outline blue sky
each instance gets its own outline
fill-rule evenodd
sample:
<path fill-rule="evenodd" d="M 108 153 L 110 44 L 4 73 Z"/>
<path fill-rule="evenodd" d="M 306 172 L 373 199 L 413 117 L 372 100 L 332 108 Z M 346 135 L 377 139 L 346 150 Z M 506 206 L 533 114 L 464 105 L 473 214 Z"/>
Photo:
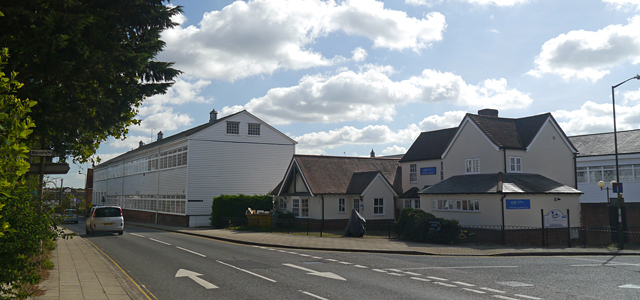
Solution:
<path fill-rule="evenodd" d="M 98 156 L 104 161 L 137 147 L 139 141 L 151 142 L 161 130 L 166 137 L 208 121 L 210 110 L 215 109 L 222 116 L 245 109 L 299 142 L 295 153 L 310 154 L 368 156 L 372 149 L 379 155 L 401 154 L 408 149 L 420 132 L 457 126 L 465 113 L 474 113 L 483 108 L 498 108 L 500 116 L 516 118 L 551 112 L 566 133 L 572 135 L 613 131 L 611 87 L 640 73 L 640 0 L 433 0 L 379 1 L 369 0 L 335 1 L 305 0 L 226 1 L 178 0 L 169 5 L 183 5 L 184 13 L 176 18 L 180 25 L 162 34 L 167 46 L 157 59 L 172 62 L 184 73 L 168 93 L 146 99 L 139 112 L 141 125 L 130 128 L 129 136 L 123 141 L 111 139 L 99 147 Z M 633 80 L 616 89 L 617 130 L 640 129 L 640 81 Z M 73 165 L 69 174 L 62 176 L 65 186 L 83 187 L 86 165 Z"/>

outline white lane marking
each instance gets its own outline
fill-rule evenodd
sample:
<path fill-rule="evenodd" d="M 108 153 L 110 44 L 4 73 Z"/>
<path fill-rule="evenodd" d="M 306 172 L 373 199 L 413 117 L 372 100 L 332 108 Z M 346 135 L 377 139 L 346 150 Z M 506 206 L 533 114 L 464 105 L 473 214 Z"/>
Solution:
<path fill-rule="evenodd" d="M 430 282 L 430 280 L 428 279 L 417 277 L 409 277 L 412 279 L 421 281 Z"/>
<path fill-rule="evenodd" d="M 322 257 L 314 256 L 313 256 L 310 258 L 317 259 L 324 259 Z"/>
<path fill-rule="evenodd" d="M 219 288 L 215 285 L 205 280 L 198 277 L 203 275 L 192 271 L 191 271 L 183 269 L 179 269 L 175 276 L 176 278 L 181 277 L 187 277 L 193 280 L 197 283 L 202 286 L 206 289 L 216 289 Z"/>
<path fill-rule="evenodd" d="M 448 281 L 448 279 L 441 278 L 437 277 L 429 276 L 425 276 L 428 278 L 436 280 L 444 281 Z"/>
<path fill-rule="evenodd" d="M 307 274 L 310 275 L 318 276 L 333 279 L 339 280 L 346 281 L 346 279 L 336 274 L 329 272 L 321 272 L 295 265 L 286 263 L 281 264 L 290 267 L 295 268 L 308 272 Z"/>
<path fill-rule="evenodd" d="M 297 255 L 299 253 L 293 252 L 288 252 L 288 253 Z"/>
<path fill-rule="evenodd" d="M 498 295 L 493 295 L 493 297 L 501 299 L 510 300 L 519 300 L 521 299 L 514 298 Z"/>
<path fill-rule="evenodd" d="M 463 282 L 457 281 L 452 282 L 454 283 L 465 286 L 472 287 L 476 285 L 472 284 L 471 284 Z"/>
<path fill-rule="evenodd" d="M 639 285 L 627 284 L 626 285 L 622 285 L 618 287 L 621 288 L 629 288 L 640 289 L 640 286 Z"/>
<path fill-rule="evenodd" d="M 166 242 L 151 238 L 149 238 L 150 240 L 160 243 L 167 245 L 171 245 L 171 244 Z"/>
<path fill-rule="evenodd" d="M 198 255 L 202 257 L 206 257 L 206 255 L 201 254 L 197 252 L 187 249 L 177 246 L 176 246 L 178 249 L 189 252 L 193 254 Z"/>
<path fill-rule="evenodd" d="M 467 288 L 461 288 L 464 290 L 470 291 L 475 293 L 482 294 L 486 293 L 486 292 L 473 289 Z"/>
<path fill-rule="evenodd" d="M 306 291 L 298 290 L 300 292 L 309 296 L 313 297 L 317 299 L 325 300 L 329 300 L 326 298 L 324 298 L 314 294 L 307 292 Z"/>
<path fill-rule="evenodd" d="M 640 264 L 625 263 L 609 262 L 611 263 L 592 264 L 573 265 L 570 266 L 574 267 L 592 267 L 611 266 L 640 266 Z"/>
<path fill-rule="evenodd" d="M 144 237 L 145 236 L 133 233 L 129 233 L 132 235 L 140 237 Z"/>
<path fill-rule="evenodd" d="M 406 274 L 416 276 L 421 276 L 422 274 L 411 272 L 403 272 Z"/>
<path fill-rule="evenodd" d="M 279 252 L 284 253 L 288 253 L 288 251 L 280 250 L 276 250 Z"/>
<path fill-rule="evenodd" d="M 387 274 L 395 276 L 399 276 L 404 277 L 405 275 L 398 273 L 387 273 Z"/>
<path fill-rule="evenodd" d="M 337 262 L 339 260 L 333 259 L 327 259 L 329 258 L 325 259 L 325 260 L 333 262 Z"/>
<path fill-rule="evenodd" d="M 219 263 L 233 268 L 238 270 L 252 275 L 266 280 L 274 283 L 277 282 L 277 281 L 261 275 L 255 273 L 247 270 L 242 269 L 238 267 L 223 262 L 218 260 L 215 260 Z"/>
<path fill-rule="evenodd" d="M 370 267 L 359 265 L 354 265 L 354 267 L 366 269 L 367 268 L 368 268 Z"/>
<path fill-rule="evenodd" d="M 492 292 L 502 293 L 506 293 L 507 292 L 499 290 L 491 289 L 492 288 L 481 287 L 480 289 Z"/>
<path fill-rule="evenodd" d="M 339 263 L 341 264 L 350 265 L 353 263 L 341 261 Z"/>
<path fill-rule="evenodd" d="M 464 267 L 432 267 L 412 268 L 408 268 L 405 270 L 418 270 L 437 269 L 470 269 L 489 268 L 516 268 L 519 266 L 466 266 Z"/>
<path fill-rule="evenodd" d="M 301 256 L 305 257 L 309 257 L 312 255 L 302 254 L 298 254 Z"/>
<path fill-rule="evenodd" d="M 397 269 L 387 269 L 387 270 L 400 273 L 404 271 L 402 271 Z"/>
<path fill-rule="evenodd" d="M 387 273 L 387 271 L 379 269 L 371 269 L 374 271 L 383 273 Z"/>
<path fill-rule="evenodd" d="M 544 298 L 541 298 L 530 296 L 520 294 L 516 294 L 514 295 L 520 297 L 524 298 L 537 300 L 541 300 Z"/>
<path fill-rule="evenodd" d="M 268 248 L 270 249 L 266 249 L 270 251 L 275 251 L 276 249 Z"/>
<path fill-rule="evenodd" d="M 449 287 L 456 287 L 458 286 L 450 284 L 439 282 L 434 282 L 432 283 L 436 284 Z"/>

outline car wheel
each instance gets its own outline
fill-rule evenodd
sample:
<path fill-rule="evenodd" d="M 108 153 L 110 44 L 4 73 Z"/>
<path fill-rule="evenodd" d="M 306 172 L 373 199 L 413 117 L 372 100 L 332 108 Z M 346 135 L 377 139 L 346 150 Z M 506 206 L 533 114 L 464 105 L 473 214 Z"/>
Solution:
<path fill-rule="evenodd" d="M 119 235 L 123 235 L 123 231 L 119 231 L 118 234 Z"/>

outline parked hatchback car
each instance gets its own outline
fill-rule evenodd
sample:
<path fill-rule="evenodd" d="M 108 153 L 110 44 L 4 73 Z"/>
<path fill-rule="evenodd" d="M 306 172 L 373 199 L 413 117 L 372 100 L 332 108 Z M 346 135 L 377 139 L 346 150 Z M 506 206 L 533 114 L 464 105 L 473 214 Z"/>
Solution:
<path fill-rule="evenodd" d="M 124 226 L 124 220 L 122 210 L 119 206 L 97 206 L 92 208 L 86 221 L 86 234 L 93 236 L 95 232 L 112 232 L 121 235 L 123 234 Z"/>
<path fill-rule="evenodd" d="M 78 222 L 78 214 L 76 210 L 77 209 L 65 209 L 64 213 L 62 217 L 64 222 L 75 223 L 77 224 Z"/>

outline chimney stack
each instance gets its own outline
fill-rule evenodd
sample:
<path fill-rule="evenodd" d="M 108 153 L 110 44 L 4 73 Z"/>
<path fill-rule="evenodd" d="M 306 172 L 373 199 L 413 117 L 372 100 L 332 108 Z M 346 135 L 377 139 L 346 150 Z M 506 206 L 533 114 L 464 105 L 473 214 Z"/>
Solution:
<path fill-rule="evenodd" d="M 478 115 L 482 116 L 493 117 L 498 117 L 498 110 L 494 109 L 492 109 L 486 108 L 488 109 L 483 109 L 478 111 Z"/>
<path fill-rule="evenodd" d="M 157 135 L 157 141 L 161 140 L 163 139 L 163 135 L 162 131 L 159 131 Z"/>
<path fill-rule="evenodd" d="M 143 141 L 141 141 L 143 140 L 139 141 L 139 147 L 141 147 L 145 145 Z"/>
<path fill-rule="evenodd" d="M 210 113 L 210 119 L 209 121 L 210 123 L 216 121 L 217 119 L 217 113 L 214 108 Z"/>
<path fill-rule="evenodd" d="M 372 158 L 375 158 L 375 156 L 376 158 L 375 153 L 373 149 L 372 150 L 370 154 L 371 159 Z"/>

